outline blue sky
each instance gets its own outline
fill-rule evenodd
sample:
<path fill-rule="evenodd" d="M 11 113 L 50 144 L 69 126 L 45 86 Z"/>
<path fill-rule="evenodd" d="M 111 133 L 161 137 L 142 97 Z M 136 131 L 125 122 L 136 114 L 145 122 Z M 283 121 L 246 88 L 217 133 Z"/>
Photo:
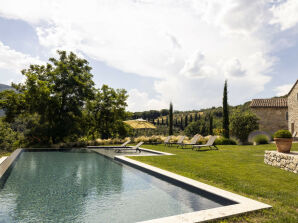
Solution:
<path fill-rule="evenodd" d="M 0 83 L 7 83 L 24 81 L 20 71 L 32 63 L 40 64 L 46 63 L 49 57 L 55 57 L 57 49 L 72 51 L 87 59 L 93 68 L 94 81 L 98 87 L 105 83 L 115 88 L 124 88 L 129 92 L 128 110 L 137 111 L 167 108 L 171 100 L 176 110 L 189 110 L 221 105 L 224 79 L 228 79 L 229 89 L 229 103 L 233 105 L 239 104 L 255 98 L 270 97 L 287 93 L 298 77 L 298 0 L 200 0 L 166 0 L 162 1 L 150 0 L 72 0 L 42 0 L 1 0 L 0 15 Z"/>

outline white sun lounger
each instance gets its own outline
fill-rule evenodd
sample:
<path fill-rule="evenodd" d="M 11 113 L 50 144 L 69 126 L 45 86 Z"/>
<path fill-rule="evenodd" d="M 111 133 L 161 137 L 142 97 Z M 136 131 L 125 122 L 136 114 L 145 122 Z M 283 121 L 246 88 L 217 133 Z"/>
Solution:
<path fill-rule="evenodd" d="M 214 145 L 215 139 L 218 137 L 214 136 L 211 136 L 206 144 L 202 145 L 193 145 L 193 149 L 199 148 L 197 149 L 199 149 L 203 147 L 209 147 L 211 150 L 213 146 L 215 150 L 216 149 L 219 149 L 215 146 L 217 145 Z"/>
<path fill-rule="evenodd" d="M 139 147 L 145 142 L 139 142 L 138 144 L 132 147 L 127 147 L 119 148 L 116 150 L 114 151 L 118 153 L 119 153 L 123 151 L 126 152 L 124 151 L 131 150 L 135 150 L 141 152 L 140 148 Z"/>
<path fill-rule="evenodd" d="M 182 150 L 184 147 L 184 146 L 191 145 L 191 146 L 196 145 L 197 142 L 201 136 L 198 134 L 197 134 L 191 139 L 190 143 L 183 143 L 183 142 L 177 146 L 181 146 Z"/>
<path fill-rule="evenodd" d="M 128 144 L 132 141 L 130 139 L 128 140 L 121 145 L 119 146 L 87 146 L 87 148 L 127 148 L 127 144 Z"/>

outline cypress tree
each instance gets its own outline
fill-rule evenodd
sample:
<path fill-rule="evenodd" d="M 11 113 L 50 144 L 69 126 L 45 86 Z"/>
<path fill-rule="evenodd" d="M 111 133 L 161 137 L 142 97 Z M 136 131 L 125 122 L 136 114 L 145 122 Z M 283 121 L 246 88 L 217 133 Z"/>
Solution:
<path fill-rule="evenodd" d="M 223 100 L 223 135 L 225 138 L 229 138 L 229 118 L 228 101 L 228 97 L 227 84 L 227 80 L 226 80 L 224 85 Z"/>
<path fill-rule="evenodd" d="M 199 114 L 195 113 L 194 121 L 196 122 L 198 119 L 198 115 Z"/>
<path fill-rule="evenodd" d="M 180 127 L 182 131 L 183 129 L 183 117 L 181 116 L 180 123 Z"/>
<path fill-rule="evenodd" d="M 157 121 L 157 125 L 160 125 L 160 122 L 158 118 Z"/>
<path fill-rule="evenodd" d="M 171 101 L 169 109 L 169 135 L 173 135 L 173 105 Z"/>
<path fill-rule="evenodd" d="M 213 135 L 213 115 L 211 112 L 209 115 L 209 135 Z"/>
<path fill-rule="evenodd" d="M 185 127 L 187 127 L 188 123 L 188 115 L 186 115 L 185 118 Z"/>
<path fill-rule="evenodd" d="M 166 118 L 166 126 L 169 126 L 169 120 L 167 115 Z"/>
<path fill-rule="evenodd" d="M 162 119 L 161 124 L 164 125 L 164 121 L 162 116 Z"/>
<path fill-rule="evenodd" d="M 201 133 L 201 135 L 205 136 L 206 134 L 206 124 L 203 120 L 202 122 Z"/>
<path fill-rule="evenodd" d="M 189 122 L 191 123 L 193 121 L 193 117 L 192 114 L 190 114 L 190 118 Z"/>

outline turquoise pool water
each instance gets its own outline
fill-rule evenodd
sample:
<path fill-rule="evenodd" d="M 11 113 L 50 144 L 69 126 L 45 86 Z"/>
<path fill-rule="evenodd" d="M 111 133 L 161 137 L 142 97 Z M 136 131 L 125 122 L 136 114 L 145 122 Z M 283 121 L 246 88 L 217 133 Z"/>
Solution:
<path fill-rule="evenodd" d="M 52 152 L 23 152 L 20 156 L 5 182 L 3 182 L 0 191 L 0 222 L 124 222 L 135 222 L 174 215 L 223 206 L 218 203 L 207 198 L 183 189 L 143 172 L 119 163 L 95 153 L 87 152 Z"/>

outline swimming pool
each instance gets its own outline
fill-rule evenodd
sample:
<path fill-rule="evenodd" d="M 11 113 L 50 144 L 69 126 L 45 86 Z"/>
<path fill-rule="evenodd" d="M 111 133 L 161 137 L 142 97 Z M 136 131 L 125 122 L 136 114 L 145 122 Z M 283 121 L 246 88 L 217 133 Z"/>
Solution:
<path fill-rule="evenodd" d="M 186 213 L 234 204 L 235 202 L 222 198 L 213 200 L 202 195 L 184 189 L 141 171 L 92 152 L 74 152 L 66 151 L 59 151 L 33 152 L 27 151 L 22 153 L 7 177 L 2 179 L 0 194 L 0 222 L 136 222 Z"/>

